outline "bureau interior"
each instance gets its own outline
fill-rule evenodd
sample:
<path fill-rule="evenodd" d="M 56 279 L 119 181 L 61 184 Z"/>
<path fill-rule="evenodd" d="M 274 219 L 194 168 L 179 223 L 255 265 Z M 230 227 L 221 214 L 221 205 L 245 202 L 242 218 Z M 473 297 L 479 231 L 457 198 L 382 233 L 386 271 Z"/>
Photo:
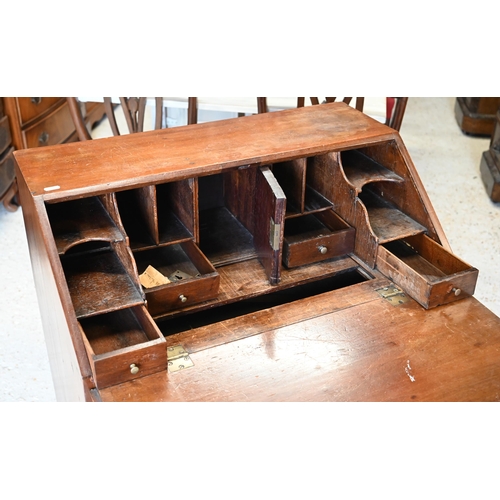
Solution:
<path fill-rule="evenodd" d="M 196 213 L 196 182 L 193 178 L 167 183 L 147 186 L 115 193 L 119 213 L 125 230 L 130 240 L 130 246 L 133 251 L 151 248 L 156 246 L 176 243 L 197 238 Z"/>
<path fill-rule="evenodd" d="M 271 292 L 229 303 L 221 306 L 187 314 L 180 313 L 172 317 L 160 318 L 155 319 L 162 334 L 168 336 L 197 328 L 240 317 L 277 306 L 316 296 L 321 294 L 355 285 L 369 280 L 374 277 L 360 268 L 355 268 L 321 279 L 288 288 L 280 288 Z"/>
<path fill-rule="evenodd" d="M 325 186 L 325 181 L 332 180 L 331 176 L 333 172 L 323 168 L 323 155 L 315 157 L 306 157 L 272 164 L 272 170 L 274 175 L 285 194 L 287 199 L 286 218 L 296 217 L 308 213 L 318 212 L 332 207 L 333 203 L 324 192 Z"/>
<path fill-rule="evenodd" d="M 133 265 L 128 253 L 120 243 L 101 241 L 89 241 L 73 246 L 60 256 L 62 266 L 77 318 L 88 317 L 144 303 L 144 297 L 133 270 Z"/>
<path fill-rule="evenodd" d="M 198 198 L 200 233 L 200 248 L 214 266 L 218 267 L 255 258 L 257 256 L 254 244 L 255 219 L 254 215 L 257 168 L 249 168 L 198 178 Z"/>

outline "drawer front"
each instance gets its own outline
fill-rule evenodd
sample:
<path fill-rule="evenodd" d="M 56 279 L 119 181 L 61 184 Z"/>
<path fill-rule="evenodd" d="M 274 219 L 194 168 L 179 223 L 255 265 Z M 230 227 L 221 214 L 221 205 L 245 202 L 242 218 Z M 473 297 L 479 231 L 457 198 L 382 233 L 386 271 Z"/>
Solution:
<path fill-rule="evenodd" d="M 97 387 L 101 389 L 107 387 L 152 374 L 167 369 L 167 349 L 165 341 L 158 340 L 149 343 L 137 349 L 130 352 L 97 356 L 93 359 L 94 374 Z"/>
<path fill-rule="evenodd" d="M 176 283 L 171 283 L 167 285 L 146 291 L 146 298 L 148 311 L 154 317 L 195 304 L 217 298 L 219 291 L 220 276 L 216 273 L 211 274 L 191 279 L 184 282 Z"/>
<path fill-rule="evenodd" d="M 18 97 L 17 99 L 21 122 L 21 126 L 22 126 L 40 116 L 51 108 L 63 103 L 66 98 L 58 97 Z"/>
<path fill-rule="evenodd" d="M 220 277 L 213 265 L 191 239 L 178 244 L 168 245 L 151 250 L 136 252 L 135 257 L 140 275 L 150 265 L 164 276 L 170 279 L 169 283 L 151 288 L 144 288 L 148 311 L 153 317 L 165 314 L 171 311 L 182 309 L 198 303 L 217 298 L 219 291 Z"/>
<path fill-rule="evenodd" d="M 284 238 L 283 261 L 286 266 L 290 268 L 313 263 L 348 254 L 352 252 L 354 248 L 354 243 L 355 229 L 351 228 L 334 233 L 301 241 L 291 242 Z"/>
<path fill-rule="evenodd" d="M 41 122 L 28 128 L 23 132 L 25 139 L 26 147 L 31 148 L 59 144 L 66 141 L 71 135 L 75 129 L 67 103 L 64 103 L 61 107 L 56 110 Z"/>
<path fill-rule="evenodd" d="M 114 312 L 97 317 L 84 319 L 79 321 L 80 330 L 93 372 L 95 381 L 98 388 L 108 387 L 155 373 L 167 369 L 167 353 L 166 340 L 143 305 L 132 308 Z"/>
<path fill-rule="evenodd" d="M 323 261 L 335 257 L 348 254 L 354 252 L 355 235 L 356 229 L 350 226 L 337 214 L 331 209 L 300 217 L 288 219 L 285 224 L 283 247 L 283 264 L 289 268 Z"/>
<path fill-rule="evenodd" d="M 376 265 L 377 269 L 397 284 L 411 297 L 427 309 L 452 302 L 470 296 L 474 293 L 478 275 L 478 270 L 470 266 L 462 261 L 425 235 L 422 234 L 414 237 L 408 238 L 405 241 L 413 251 L 405 250 L 401 252 L 395 248 L 397 244 L 401 247 L 402 242 L 394 242 L 385 246 L 379 246 Z"/>
<path fill-rule="evenodd" d="M 8 190 L 14 180 L 15 176 L 15 164 L 13 154 L 14 148 L 12 148 L 2 155 L 0 155 L 0 198 Z"/>
<path fill-rule="evenodd" d="M 0 156 L 6 150 L 11 143 L 11 138 L 9 122 L 8 118 L 9 117 L 5 116 L 0 119 Z"/>

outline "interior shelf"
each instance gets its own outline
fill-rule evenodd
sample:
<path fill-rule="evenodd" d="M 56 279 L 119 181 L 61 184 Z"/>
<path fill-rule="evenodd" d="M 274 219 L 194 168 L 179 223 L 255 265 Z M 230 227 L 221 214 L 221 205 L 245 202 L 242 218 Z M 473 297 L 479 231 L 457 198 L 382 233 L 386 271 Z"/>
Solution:
<path fill-rule="evenodd" d="M 124 236 L 118 228 L 100 201 L 98 197 L 90 197 L 56 204 L 47 204 L 46 209 L 50 222 L 58 252 L 61 255 L 74 246 L 81 243 L 92 241 L 104 241 L 115 242 L 124 240 Z"/>
<path fill-rule="evenodd" d="M 87 317 L 144 303 L 144 298 L 136 286 L 113 250 L 109 247 L 104 247 L 88 252 L 68 255 L 61 259 L 71 297 L 75 310 L 77 318 Z"/>
<path fill-rule="evenodd" d="M 192 233 L 187 229 L 173 211 L 164 209 L 161 216 L 158 221 L 159 237 L 159 241 L 160 245 L 177 243 L 192 239 L 193 237 Z"/>
<path fill-rule="evenodd" d="M 122 222 L 130 240 L 130 246 L 133 251 L 148 249 L 160 245 L 177 243 L 194 238 L 194 216 L 193 181 L 187 180 L 124 191 L 116 194 L 117 202 Z"/>
<path fill-rule="evenodd" d="M 362 190 L 363 186 L 368 183 L 382 181 L 388 181 L 392 182 L 403 183 L 404 179 L 392 171 L 381 165 L 377 162 L 360 152 L 355 150 L 343 151 L 341 154 L 341 163 L 345 174 L 349 182 L 354 186 L 358 193 Z"/>
<path fill-rule="evenodd" d="M 170 244 L 177 243 L 195 238 L 196 228 L 196 209 L 197 203 L 195 199 L 196 187 L 196 182 L 192 179 L 184 179 L 186 180 L 157 185 L 156 188 L 156 198 L 158 217 L 158 228 L 159 244 Z"/>
<path fill-rule="evenodd" d="M 375 235 L 378 237 L 381 244 L 425 232 L 426 228 L 402 212 L 397 208 L 379 196 L 366 189 L 358 196 L 367 210 L 371 227 Z"/>
<path fill-rule="evenodd" d="M 308 158 L 301 158 L 290 161 L 274 164 L 272 168 L 273 174 L 286 195 L 287 201 L 285 218 L 291 218 L 300 216 L 304 214 L 328 209 L 332 207 L 332 202 L 326 198 L 313 188 L 308 180 L 311 176 L 311 170 L 315 170 L 315 157 Z"/>
<path fill-rule="evenodd" d="M 304 207 L 302 211 L 298 206 L 294 205 L 287 200 L 287 205 L 285 218 L 299 217 L 304 214 L 317 212 L 330 209 L 333 205 L 332 202 L 327 199 L 315 190 L 309 186 L 305 187 Z"/>
<path fill-rule="evenodd" d="M 246 260 L 256 257 L 252 234 L 240 223 L 226 207 L 218 207 L 206 210 L 200 213 L 200 247 L 203 252 L 212 263 L 216 267 Z"/>
<path fill-rule="evenodd" d="M 129 239 L 131 249 L 134 250 L 155 246 L 156 242 L 151 230 L 151 224 L 147 221 L 143 211 L 139 210 L 139 206 L 137 200 L 137 191 L 133 190 L 129 190 L 116 193 L 117 204 L 122 222 Z"/>

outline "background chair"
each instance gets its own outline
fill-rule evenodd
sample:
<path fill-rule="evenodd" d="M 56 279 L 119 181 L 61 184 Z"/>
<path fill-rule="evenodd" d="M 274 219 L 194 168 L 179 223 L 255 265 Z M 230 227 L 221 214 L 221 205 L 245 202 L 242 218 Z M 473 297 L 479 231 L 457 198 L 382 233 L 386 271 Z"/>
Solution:
<path fill-rule="evenodd" d="M 99 99 L 104 102 L 105 112 L 107 118 L 113 135 L 122 135 L 123 131 L 120 131 L 118 115 L 118 108 L 121 108 L 127 128 L 126 133 L 135 133 L 144 131 L 147 106 L 154 106 L 154 129 L 157 130 L 163 128 L 165 123 L 164 114 L 164 98 L 160 97 L 151 98 L 143 97 L 122 97 L 116 98 L 104 97 L 102 98 L 91 98 L 87 100 Z M 68 97 L 67 99 L 71 115 L 80 141 L 93 139 L 85 123 L 82 111 L 81 103 L 77 97 Z M 193 97 L 188 97 L 188 124 L 196 123 L 197 119 L 197 98 Z"/>
<path fill-rule="evenodd" d="M 167 126 L 167 109 L 188 110 L 186 115 L 176 125 L 199 123 L 199 112 L 203 113 L 208 112 L 208 121 L 222 117 L 242 116 L 246 114 L 261 113 L 323 103 L 333 102 L 340 100 L 384 122 L 389 126 L 399 131 L 406 107 L 407 97 L 391 97 L 378 99 L 374 110 L 374 99 L 361 97 L 345 97 L 341 98 L 331 97 L 296 97 L 180 97 L 157 97 L 153 98 L 139 97 L 128 97 L 112 98 L 85 98 L 85 100 L 100 100 L 104 102 L 106 115 L 113 135 L 121 135 L 118 118 L 118 106 L 123 114 L 121 122 L 126 123 L 126 133 L 133 133 L 145 131 L 145 118 L 153 108 L 154 123 L 152 128 L 157 129 Z M 80 140 L 87 140 L 91 138 L 90 132 L 85 124 L 79 99 L 71 96 L 68 101 L 71 114 Z M 383 106 L 379 106 L 379 102 L 383 102 Z M 368 99 L 369 106 L 365 106 Z"/>

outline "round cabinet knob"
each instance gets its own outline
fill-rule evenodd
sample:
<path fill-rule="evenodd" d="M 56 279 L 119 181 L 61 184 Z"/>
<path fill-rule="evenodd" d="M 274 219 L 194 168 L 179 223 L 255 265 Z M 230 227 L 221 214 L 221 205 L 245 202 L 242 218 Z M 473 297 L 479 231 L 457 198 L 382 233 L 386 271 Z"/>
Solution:
<path fill-rule="evenodd" d="M 182 295 L 180 295 L 179 298 L 182 303 L 183 303 L 187 302 L 188 298 L 186 296 Z"/>
<path fill-rule="evenodd" d="M 138 366 L 135 364 L 131 364 L 130 366 L 130 370 L 131 374 L 136 375 L 139 371 L 140 370 Z"/>
<path fill-rule="evenodd" d="M 41 103 L 42 99 L 41 97 L 31 97 L 31 102 L 36 105 L 37 105 Z"/>
<path fill-rule="evenodd" d="M 459 296 L 461 293 L 461 289 L 459 288 L 454 288 L 456 287 L 452 288 L 451 292 L 454 293 L 455 296 Z"/>
<path fill-rule="evenodd" d="M 49 139 L 49 134 L 45 131 L 41 133 L 39 137 L 39 141 L 40 145 L 45 145 L 47 144 Z"/>
<path fill-rule="evenodd" d="M 319 252 L 323 255 L 327 254 L 328 248 L 325 246 L 322 245 L 318 247 Z"/>

